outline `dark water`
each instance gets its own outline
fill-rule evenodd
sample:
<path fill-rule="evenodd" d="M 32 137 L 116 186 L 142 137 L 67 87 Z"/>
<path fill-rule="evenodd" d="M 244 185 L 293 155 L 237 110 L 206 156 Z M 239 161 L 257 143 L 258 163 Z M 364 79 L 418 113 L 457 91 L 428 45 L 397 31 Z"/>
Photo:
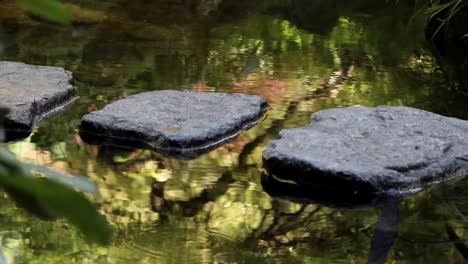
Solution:
<path fill-rule="evenodd" d="M 2 27 L 3 59 L 37 64 L 62 66 L 74 72 L 79 98 L 64 114 L 41 124 L 28 139 L 6 145 L 22 160 L 45 165 L 60 171 L 87 176 L 98 184 L 102 197 L 97 201 L 100 209 L 116 227 L 115 238 L 110 247 L 100 247 L 86 243 L 74 227 L 65 221 L 45 222 L 32 217 L 18 208 L 4 195 L 0 198 L 0 244 L 10 263 L 365 263 L 369 260 L 382 264 L 388 256 L 388 263 L 462 263 L 466 237 L 464 209 L 468 194 L 467 181 L 459 180 L 380 207 L 356 210 L 331 208 L 317 204 L 305 205 L 270 198 L 261 185 L 261 152 L 281 129 L 306 125 L 312 113 L 324 109 L 354 105 L 406 105 L 461 118 L 468 118 L 468 109 L 463 105 L 466 97 L 453 91 L 436 66 L 423 37 L 424 17 L 412 16 L 419 8 L 403 1 L 398 4 L 381 1 L 312 1 L 291 0 L 275 1 L 109 1 L 75 1 L 69 6 L 80 22 L 72 28 L 62 28 L 28 19 L 7 1 L 0 2 L 0 19 Z M 263 96 L 271 106 L 268 116 L 262 123 L 241 135 L 238 139 L 195 160 L 179 161 L 145 150 L 122 150 L 88 145 L 79 138 L 78 131 L 81 116 L 131 94 L 160 89 L 204 91 L 241 92 Z"/>

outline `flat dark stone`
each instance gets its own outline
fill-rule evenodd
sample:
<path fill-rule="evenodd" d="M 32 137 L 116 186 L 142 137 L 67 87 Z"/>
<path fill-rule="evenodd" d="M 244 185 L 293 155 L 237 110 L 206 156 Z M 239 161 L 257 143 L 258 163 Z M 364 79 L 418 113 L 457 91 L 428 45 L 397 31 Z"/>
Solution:
<path fill-rule="evenodd" d="M 468 121 L 451 118 L 408 107 L 355 107 L 319 111 L 312 115 L 310 124 L 305 127 L 280 131 L 280 139 L 273 141 L 263 153 L 263 161 L 268 173 L 277 179 L 286 180 L 290 183 L 309 186 L 310 192 L 320 192 L 320 199 L 329 194 L 334 199 L 342 198 L 347 199 L 354 197 L 359 201 L 372 200 L 374 195 L 384 194 L 392 196 L 399 196 L 419 191 L 427 185 L 468 174 Z"/>
<path fill-rule="evenodd" d="M 166 90 L 141 93 L 112 103 L 99 110 L 86 115 L 82 119 L 80 134 L 86 142 L 94 144 L 105 144 L 151 149 L 167 155 L 182 158 L 194 158 L 236 138 L 241 132 L 255 125 L 264 114 L 268 106 L 265 100 L 258 96 L 241 94 L 211 93 Z"/>
<path fill-rule="evenodd" d="M 71 101 L 76 92 L 73 82 L 72 74 L 64 69 L 59 67 L 41 66 L 30 65 L 18 62 L 12 62 L 0 61 L 0 105 L 8 109 L 9 113 L 6 116 L 4 125 L 11 137 L 22 133 L 29 134 L 35 124 L 41 120 L 50 116 Z"/>

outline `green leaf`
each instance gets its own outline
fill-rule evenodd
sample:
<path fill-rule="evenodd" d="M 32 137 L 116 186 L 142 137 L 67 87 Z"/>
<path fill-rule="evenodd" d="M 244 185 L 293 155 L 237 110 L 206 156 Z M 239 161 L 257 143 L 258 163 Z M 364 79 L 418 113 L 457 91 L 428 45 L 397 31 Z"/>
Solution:
<path fill-rule="evenodd" d="M 85 192 L 98 196 L 99 194 L 95 183 L 91 181 L 87 178 L 82 176 L 70 175 L 66 175 L 50 169 L 43 166 L 26 163 L 22 163 L 23 169 L 30 173 L 40 173 L 49 180 L 57 182 L 68 186 L 72 188 L 80 191 Z"/>
<path fill-rule="evenodd" d="M 51 212 L 59 217 L 63 217 L 67 219 L 73 224 L 79 228 L 88 239 L 101 244 L 109 244 L 111 239 L 111 229 L 105 217 L 96 211 L 96 207 L 80 193 L 70 188 L 56 182 L 54 182 L 44 178 L 39 178 L 36 187 L 36 192 L 40 200 L 41 204 Z"/>
<path fill-rule="evenodd" d="M 29 197 L 31 203 L 36 203 L 49 214 L 56 217 L 62 217 L 67 219 L 73 224 L 78 227 L 80 231 L 84 234 L 87 239 L 102 244 L 109 244 L 111 237 L 111 229 L 105 217 L 97 212 L 95 206 L 80 193 L 67 186 L 61 184 L 50 180 L 46 178 L 38 178 L 19 175 L 8 175 L 0 173 L 0 183 L 8 193 L 14 193 L 13 197 L 18 197 L 18 194 L 25 194 L 21 197 Z"/>
<path fill-rule="evenodd" d="M 28 11 L 34 14 L 39 16 L 64 25 L 70 25 L 71 21 L 70 17 L 68 13 L 62 4 L 57 0 L 18 0 L 19 3 Z"/>
<path fill-rule="evenodd" d="M 50 170 L 40 170 L 40 172 L 46 172 L 50 178 L 34 177 L 30 174 L 30 169 L 38 170 L 38 167 L 34 165 L 27 165 L 17 161 L 13 155 L 4 149 L 0 147 L 0 186 L 22 207 L 32 213 L 44 219 L 50 219 L 63 217 L 67 219 L 79 229 L 85 236 L 89 240 L 102 244 L 106 244 L 110 243 L 111 235 L 111 229 L 109 224 L 104 216 L 98 213 L 94 205 L 81 193 L 74 190 L 74 188 L 79 188 L 86 191 L 94 191 L 89 184 L 75 178 L 62 179 L 57 177 L 68 177 L 66 176 L 58 176 L 58 173 L 52 174 Z"/>

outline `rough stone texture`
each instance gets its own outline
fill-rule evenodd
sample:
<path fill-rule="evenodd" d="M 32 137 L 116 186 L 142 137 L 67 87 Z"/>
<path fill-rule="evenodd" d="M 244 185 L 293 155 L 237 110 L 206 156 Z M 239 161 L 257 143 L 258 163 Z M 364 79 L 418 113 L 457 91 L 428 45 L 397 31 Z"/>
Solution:
<path fill-rule="evenodd" d="M 283 130 L 280 134 L 280 139 L 273 141 L 263 153 L 263 161 L 268 172 L 281 179 L 287 179 L 308 185 L 312 193 L 314 189 L 326 190 L 333 195 L 366 196 L 370 193 L 382 193 L 397 195 L 418 191 L 426 185 L 453 177 L 468 174 L 468 121 L 445 117 L 424 111 L 406 107 L 347 107 L 349 108 L 333 109 L 318 112 L 312 115 L 310 124 L 302 128 Z"/>
<path fill-rule="evenodd" d="M 148 148 L 166 154 L 176 156 L 180 154 L 180 158 L 193 158 L 235 138 L 240 132 L 253 126 L 263 115 L 267 108 L 267 102 L 259 96 L 240 94 L 210 93 L 165 90 L 141 93 L 112 103 L 106 106 L 101 110 L 93 112 L 83 117 L 80 131 L 84 140 L 90 143 L 113 144 L 134 147 Z"/>
<path fill-rule="evenodd" d="M 49 115 L 52 111 L 69 102 L 74 96 L 76 91 L 72 84 L 73 80 L 71 73 L 59 67 L 37 66 L 16 62 L 12 62 L 0 61 L 0 105 L 9 109 L 5 122 L 5 128 L 10 129 L 31 130 L 36 122 Z"/>

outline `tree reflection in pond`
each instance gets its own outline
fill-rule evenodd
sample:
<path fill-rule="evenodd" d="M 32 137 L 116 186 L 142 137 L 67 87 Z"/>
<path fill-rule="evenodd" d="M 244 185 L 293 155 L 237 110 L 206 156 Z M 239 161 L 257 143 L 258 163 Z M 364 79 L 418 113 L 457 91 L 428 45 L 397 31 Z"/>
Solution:
<path fill-rule="evenodd" d="M 261 183 L 261 152 L 281 129 L 303 126 L 308 123 L 311 114 L 322 109 L 354 105 L 408 105 L 456 117 L 468 117 L 463 96 L 447 90 L 447 85 L 434 68 L 434 60 L 426 49 L 422 30 L 424 18 L 410 19 L 415 7 L 403 1 L 398 4 L 373 1 L 304 1 L 300 0 L 262 1 L 156 1 L 66 1 L 82 15 L 74 28 L 62 29 L 42 24 L 23 15 L 6 1 L 0 1 L 0 20 L 5 37 L 3 59 L 66 67 L 74 72 L 80 97 L 64 114 L 41 124 L 28 139 L 7 146 L 23 160 L 44 165 L 73 174 L 86 175 L 98 184 L 101 194 L 100 209 L 117 228 L 117 236 L 112 246 L 105 248 L 85 244 L 76 231 L 64 222 L 44 223 L 25 214 L 2 196 L 0 204 L 2 215 L 1 245 L 7 257 L 29 263 L 217 263 L 366 263 L 381 210 L 377 208 L 355 210 L 335 209 L 319 205 L 304 205 L 271 198 L 263 189 Z M 272 107 L 265 121 L 241 135 L 238 139 L 192 161 L 178 161 L 147 150 L 126 150 L 86 145 L 78 135 L 80 117 L 128 95 L 156 89 L 170 89 L 249 93 L 264 96 Z M 446 218 L 460 240 L 466 238 L 465 226 L 445 202 L 445 196 L 437 189 L 401 200 L 400 206 L 399 234 L 387 260 L 402 263 L 463 262 L 463 257 L 451 243 L 426 243 L 427 241 L 448 240 Z M 204 7 L 195 4 L 211 2 Z M 316 13 L 325 7 L 327 12 Z"/>
<path fill-rule="evenodd" d="M 399 213 L 399 200 L 395 199 L 386 202 L 383 206 L 381 214 L 376 224 L 373 239 L 371 245 L 368 261 L 368 263 L 373 263 L 377 264 L 382 263 L 386 263 L 388 255 L 398 235 Z"/>

